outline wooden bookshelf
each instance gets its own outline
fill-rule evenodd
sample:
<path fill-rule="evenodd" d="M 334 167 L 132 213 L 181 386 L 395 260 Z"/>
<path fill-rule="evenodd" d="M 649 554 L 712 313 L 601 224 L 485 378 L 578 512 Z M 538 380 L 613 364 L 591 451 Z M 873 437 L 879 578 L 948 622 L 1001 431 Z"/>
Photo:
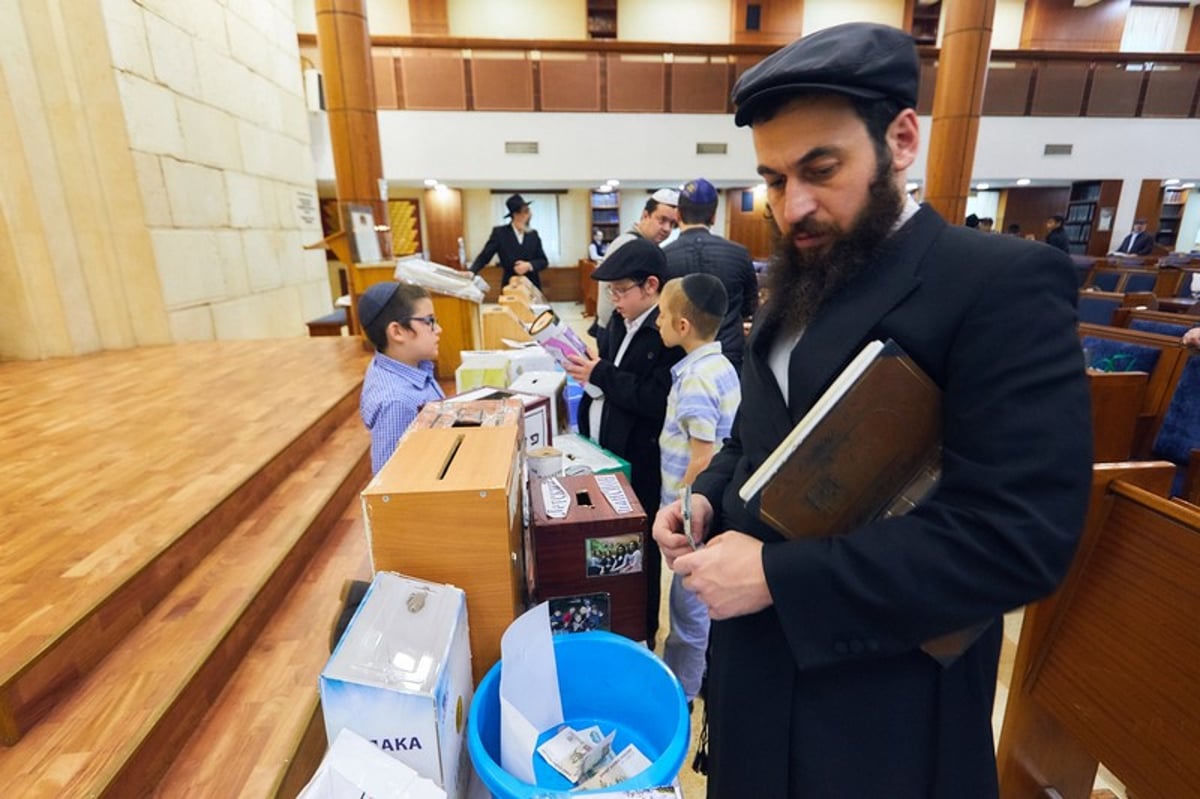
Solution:
<path fill-rule="evenodd" d="M 1164 187 L 1162 191 L 1162 199 L 1158 215 L 1158 225 L 1154 236 L 1156 245 L 1164 247 L 1170 250 L 1174 250 L 1176 245 L 1183 214 L 1190 190 L 1172 187 Z"/>
<path fill-rule="evenodd" d="M 611 243 L 620 233 L 619 205 L 620 201 L 619 191 L 603 192 L 592 190 L 590 194 L 591 224 L 593 229 L 603 230 L 605 243 Z"/>
<path fill-rule="evenodd" d="M 617 0 L 587 0 L 587 27 L 589 39 L 617 39 Z"/>
<path fill-rule="evenodd" d="M 1068 235 L 1071 254 L 1102 256 L 1109 251 L 1112 238 L 1111 227 L 1120 193 L 1122 181 L 1104 180 L 1100 181 L 1082 181 L 1073 183 L 1065 214 L 1064 229 Z M 1101 230 L 1103 220 L 1107 220 L 1107 230 Z"/>
<path fill-rule="evenodd" d="M 908 4 L 910 9 L 909 30 L 918 45 L 934 45 L 937 41 L 942 5 L 941 0 L 936 0 L 935 2 L 925 3 L 913 2 Z"/>

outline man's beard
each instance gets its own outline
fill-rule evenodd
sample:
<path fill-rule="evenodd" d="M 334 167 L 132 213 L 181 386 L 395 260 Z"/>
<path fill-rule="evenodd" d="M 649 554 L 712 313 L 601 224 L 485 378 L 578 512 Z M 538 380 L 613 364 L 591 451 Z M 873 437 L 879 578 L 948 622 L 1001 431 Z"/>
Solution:
<path fill-rule="evenodd" d="M 785 235 L 774 226 L 775 249 L 766 276 L 768 299 L 764 309 L 768 323 L 780 323 L 783 335 L 796 334 L 808 325 L 825 302 L 869 266 L 900 215 L 903 207 L 902 197 L 891 181 L 891 161 L 890 157 L 877 157 L 878 166 L 869 186 L 866 204 L 855 219 L 850 231 L 844 231 L 834 223 L 823 224 L 809 218 L 793 226 Z M 798 233 L 833 236 L 833 244 L 810 250 L 798 250 L 791 239 Z"/>

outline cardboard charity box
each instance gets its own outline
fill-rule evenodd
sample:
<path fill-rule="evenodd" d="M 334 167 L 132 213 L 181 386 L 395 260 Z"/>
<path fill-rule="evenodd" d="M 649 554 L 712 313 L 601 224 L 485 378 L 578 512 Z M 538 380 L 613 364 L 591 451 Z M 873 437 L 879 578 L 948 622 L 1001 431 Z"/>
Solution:
<path fill-rule="evenodd" d="M 567 433 L 556 437 L 554 446 L 563 453 L 563 470 L 566 475 L 623 473 L 627 480 L 631 478 L 631 467 L 627 461 L 600 446 L 585 436 L 579 434 Z"/>
<path fill-rule="evenodd" d="M 332 745 L 343 729 L 351 730 L 444 789 L 450 798 L 465 795 L 469 774 L 464 728 L 473 695 L 466 598 L 463 591 L 453 586 L 427 582 L 392 573 L 378 573 L 320 676 L 320 696 L 327 737 Z"/>
<path fill-rule="evenodd" d="M 566 373 L 559 371 L 526 371 L 507 386 L 514 391 L 549 396 L 552 416 L 552 427 L 555 434 L 567 432 L 568 416 L 564 391 L 566 382 Z"/>
<path fill-rule="evenodd" d="M 523 490 L 519 457 L 520 431 L 516 424 L 496 427 L 459 427 L 411 430 L 402 438 L 392 459 L 370 480 L 362 495 L 364 519 L 374 570 L 402 572 L 420 579 L 457 585 L 465 591 L 470 617 L 470 636 L 474 679 L 479 680 L 500 657 L 500 639 L 505 629 L 523 610 L 525 594 L 524 551 L 521 513 Z"/>
<path fill-rule="evenodd" d="M 456 391 L 459 393 L 482 386 L 505 387 L 509 385 L 509 360 L 503 351 L 465 350 L 461 352 L 461 363 L 455 371 Z"/>
<path fill-rule="evenodd" d="M 462 403 L 467 404 L 496 401 L 519 402 L 523 407 L 523 419 L 524 449 L 527 453 L 546 446 L 552 442 L 552 433 L 550 403 L 549 398 L 542 395 L 525 393 L 484 386 L 443 400 L 445 406 Z"/>
<path fill-rule="evenodd" d="M 488 397 L 490 398 L 465 401 L 453 401 L 447 400 L 427 402 L 421 409 L 406 432 L 418 429 L 519 425 L 523 425 L 524 407 L 518 399 L 511 397 Z M 489 393 L 494 390 L 485 387 L 481 390 Z"/>
<path fill-rule="evenodd" d="M 530 479 L 532 574 L 534 602 L 549 601 L 552 627 L 557 626 L 556 632 L 577 632 L 603 628 L 641 642 L 646 639 L 646 577 L 643 570 L 647 517 L 625 476 L 618 473 L 606 476 L 586 475 Z M 565 491 L 567 505 L 565 516 L 553 517 L 547 507 L 554 505 L 559 486 Z M 620 497 L 609 499 L 614 490 Z"/>

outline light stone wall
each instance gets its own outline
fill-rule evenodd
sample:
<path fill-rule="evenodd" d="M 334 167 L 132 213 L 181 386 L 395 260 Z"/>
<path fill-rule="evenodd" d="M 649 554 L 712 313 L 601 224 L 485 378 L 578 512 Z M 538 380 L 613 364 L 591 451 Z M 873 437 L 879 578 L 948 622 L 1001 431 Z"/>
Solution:
<path fill-rule="evenodd" d="M 116 77 L 172 336 L 176 341 L 304 335 L 304 321 L 330 312 L 328 276 L 323 251 L 302 248 L 322 238 L 319 217 L 304 223 L 296 212 L 300 194 L 316 191 L 292 0 L 102 0 Z"/>

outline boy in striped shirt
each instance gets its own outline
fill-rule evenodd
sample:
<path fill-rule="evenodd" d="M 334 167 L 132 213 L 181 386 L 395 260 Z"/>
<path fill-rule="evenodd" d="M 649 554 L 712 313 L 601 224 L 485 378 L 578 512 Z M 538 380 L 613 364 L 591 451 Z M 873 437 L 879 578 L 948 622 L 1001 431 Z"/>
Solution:
<path fill-rule="evenodd" d="M 671 368 L 673 381 L 668 398 L 665 422 L 660 438 L 662 482 L 661 507 L 674 502 L 708 464 L 730 432 L 740 400 L 739 376 L 715 338 L 726 311 L 727 295 L 721 280 L 711 274 L 697 273 L 666 282 L 659 300 L 658 328 L 665 346 L 679 346 L 688 354 Z M 665 644 L 664 659 L 682 684 L 690 706 L 699 692 L 704 672 L 709 623 L 707 607 L 682 585 L 682 578 L 677 574 L 672 577 L 669 598 L 670 632 Z"/>

